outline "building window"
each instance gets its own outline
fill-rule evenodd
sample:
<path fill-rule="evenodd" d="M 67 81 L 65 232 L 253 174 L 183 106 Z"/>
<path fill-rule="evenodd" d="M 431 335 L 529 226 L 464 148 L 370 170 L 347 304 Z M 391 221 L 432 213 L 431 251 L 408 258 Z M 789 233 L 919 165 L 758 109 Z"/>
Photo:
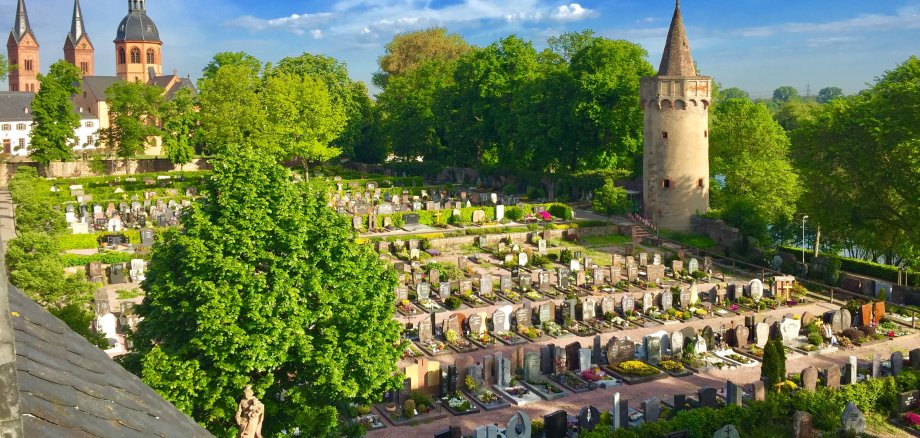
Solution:
<path fill-rule="evenodd" d="M 0 126 L 0 130 L 5 131 L 10 131 L 12 128 L 11 124 L 3 124 L 1 125 Z"/>
<path fill-rule="evenodd" d="M 148 64 L 155 64 L 155 53 L 153 49 L 148 49 L 146 55 Z"/>
<path fill-rule="evenodd" d="M 94 123 L 92 121 L 88 121 L 83 125 L 87 128 L 92 128 L 94 127 Z"/>
<path fill-rule="evenodd" d="M 670 179 L 663 179 L 662 182 L 662 187 L 666 189 L 671 188 L 671 183 Z"/>
<path fill-rule="evenodd" d="M 33 62 L 31 59 L 27 59 L 24 63 L 24 67 L 26 71 L 32 71 L 33 69 Z"/>
<path fill-rule="evenodd" d="M 704 137 L 707 138 L 708 138 L 708 130 L 705 130 L 704 133 Z"/>
<path fill-rule="evenodd" d="M 26 124 L 24 123 L 18 123 L 16 127 L 17 130 L 21 131 L 26 130 Z"/>
<path fill-rule="evenodd" d="M 118 52 L 118 63 L 121 64 L 125 64 L 126 62 L 126 57 L 124 48 L 120 48 Z"/>
<path fill-rule="evenodd" d="M 81 62 L 80 65 L 81 70 L 84 75 L 88 73 L 88 63 L 86 62 Z"/>
<path fill-rule="evenodd" d="M 133 64 L 137 64 L 141 63 L 141 53 L 139 49 L 135 48 L 131 50 L 131 63 Z"/>
<path fill-rule="evenodd" d="M 668 132 L 666 131 L 662 131 L 662 138 L 664 139 L 668 139 Z"/>
<path fill-rule="evenodd" d="M 698 181 L 698 188 L 702 188 L 701 189 L 705 187 L 705 183 L 704 178 L 699 178 Z"/>
<path fill-rule="evenodd" d="M 3 142 L 3 153 L 8 155 L 12 153 L 11 143 L 11 139 L 4 139 Z"/>
<path fill-rule="evenodd" d="M 18 149 L 20 150 L 24 150 L 26 146 L 24 138 L 20 138 L 18 141 Z"/>

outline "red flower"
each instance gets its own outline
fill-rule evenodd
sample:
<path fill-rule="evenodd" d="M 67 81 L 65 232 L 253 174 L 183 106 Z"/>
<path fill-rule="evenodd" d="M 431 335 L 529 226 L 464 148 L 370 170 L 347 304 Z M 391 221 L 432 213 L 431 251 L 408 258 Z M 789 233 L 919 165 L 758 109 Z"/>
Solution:
<path fill-rule="evenodd" d="M 904 421 L 911 425 L 912 426 L 916 426 L 920 425 L 920 414 L 918 414 L 913 412 L 909 412 L 905 414 L 904 415 Z"/>

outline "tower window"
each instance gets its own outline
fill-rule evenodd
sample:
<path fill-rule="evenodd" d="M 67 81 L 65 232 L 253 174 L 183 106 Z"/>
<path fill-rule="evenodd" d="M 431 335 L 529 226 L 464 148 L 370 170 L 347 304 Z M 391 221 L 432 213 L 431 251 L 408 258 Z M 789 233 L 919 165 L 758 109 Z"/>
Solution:
<path fill-rule="evenodd" d="M 671 183 L 670 179 L 663 179 L 661 185 L 662 183 L 662 187 L 667 189 L 670 188 L 671 188 Z"/>
<path fill-rule="evenodd" d="M 668 132 L 666 131 L 662 131 L 662 138 L 664 139 L 668 139 Z"/>
<path fill-rule="evenodd" d="M 121 64 L 125 64 L 126 62 L 126 56 L 124 48 L 120 48 L 118 54 L 118 63 Z"/>
<path fill-rule="evenodd" d="M 701 189 L 705 187 L 705 183 L 703 178 L 699 178 L 698 181 L 698 188 L 702 188 Z"/>
<path fill-rule="evenodd" d="M 131 63 L 133 64 L 137 64 L 141 63 L 141 53 L 139 49 L 134 47 L 131 51 Z"/>
<path fill-rule="evenodd" d="M 24 63 L 24 67 L 26 71 L 33 71 L 33 62 L 31 59 L 27 59 Z"/>
<path fill-rule="evenodd" d="M 81 62 L 80 65 L 81 70 L 84 75 L 88 73 L 88 63 L 86 62 Z"/>
<path fill-rule="evenodd" d="M 155 64 L 155 53 L 153 49 L 148 49 L 146 55 L 147 60 L 147 64 Z"/>

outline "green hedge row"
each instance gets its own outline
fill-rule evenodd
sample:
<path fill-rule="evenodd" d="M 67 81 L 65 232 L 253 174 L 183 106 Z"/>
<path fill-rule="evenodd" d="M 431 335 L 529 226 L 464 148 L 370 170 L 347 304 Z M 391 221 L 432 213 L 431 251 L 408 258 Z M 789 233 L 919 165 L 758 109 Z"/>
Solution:
<path fill-rule="evenodd" d="M 126 236 L 132 244 L 140 244 L 140 230 L 128 229 L 117 233 L 112 233 L 74 234 L 60 235 L 55 238 L 61 251 L 85 249 L 95 249 L 99 247 L 99 239 L 106 235 L 115 234 L 120 234 Z"/>
<path fill-rule="evenodd" d="M 898 271 L 897 267 L 856 259 L 826 253 L 821 256 L 833 258 L 841 261 L 841 270 L 852 273 L 872 277 L 891 282 L 896 284 L 898 277 Z M 907 274 L 907 284 L 917 287 L 920 286 L 920 272 L 909 270 Z M 802 249 L 788 246 L 779 246 L 781 251 L 801 257 Z M 814 258 L 814 252 L 806 250 L 806 261 L 812 262 Z"/>
<path fill-rule="evenodd" d="M 88 255 L 62 254 L 61 259 L 65 266 L 66 267 L 74 267 L 85 266 L 92 262 L 100 262 L 104 264 L 124 263 L 128 263 L 133 259 L 144 258 L 136 254 L 132 254 L 117 252 L 107 252 L 103 253 Z"/>

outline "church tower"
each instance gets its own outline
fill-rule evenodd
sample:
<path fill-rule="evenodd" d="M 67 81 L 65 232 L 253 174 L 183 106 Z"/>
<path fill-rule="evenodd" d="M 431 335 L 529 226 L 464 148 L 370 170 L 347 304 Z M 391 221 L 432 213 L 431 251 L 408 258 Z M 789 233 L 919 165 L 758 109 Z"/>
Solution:
<path fill-rule="evenodd" d="M 71 28 L 65 40 L 64 49 L 65 60 L 78 68 L 81 72 L 82 76 L 94 76 L 94 48 L 86 32 L 79 0 L 74 0 L 74 7 Z"/>
<path fill-rule="evenodd" d="M 13 66 L 8 77 L 9 91 L 32 92 L 38 92 L 39 82 L 37 77 L 39 70 L 39 45 L 30 26 L 27 12 L 24 0 L 19 0 L 18 2 L 15 22 L 7 43 L 9 64 Z"/>
<path fill-rule="evenodd" d="M 128 0 L 129 12 L 120 23 L 115 40 L 116 74 L 121 79 L 132 81 L 148 82 L 151 78 L 162 74 L 161 42 L 156 25 L 146 13 L 146 0 Z"/>
<path fill-rule="evenodd" d="M 691 229 L 691 219 L 694 215 L 707 213 L 709 206 L 709 159 L 708 112 L 711 101 L 711 77 L 698 76 L 691 54 L 678 0 L 675 9 L 661 63 L 657 76 L 642 78 L 640 96 L 644 114 L 643 200 L 645 217 L 662 228 L 683 231 Z"/>

